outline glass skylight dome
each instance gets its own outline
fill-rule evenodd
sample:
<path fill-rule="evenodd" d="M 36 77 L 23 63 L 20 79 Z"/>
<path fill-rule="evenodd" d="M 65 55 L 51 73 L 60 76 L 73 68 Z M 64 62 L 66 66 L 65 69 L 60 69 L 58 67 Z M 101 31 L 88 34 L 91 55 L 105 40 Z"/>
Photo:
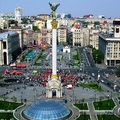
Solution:
<path fill-rule="evenodd" d="M 53 100 L 47 100 L 49 101 L 43 100 L 39 100 L 41 101 L 38 101 L 30 105 L 27 109 L 23 111 L 23 115 L 26 119 L 31 120 L 56 120 L 63 119 L 70 115 L 71 111 L 65 106 L 61 103 Z"/>

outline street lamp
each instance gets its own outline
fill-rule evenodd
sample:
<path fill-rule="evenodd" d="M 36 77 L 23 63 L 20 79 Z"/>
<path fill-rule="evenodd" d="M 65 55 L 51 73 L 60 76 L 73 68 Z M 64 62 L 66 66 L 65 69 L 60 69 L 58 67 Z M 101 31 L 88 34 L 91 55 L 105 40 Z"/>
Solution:
<path fill-rule="evenodd" d="M 81 61 L 83 70 L 83 77 L 84 75 L 84 55 L 82 53 L 83 60 Z"/>
<path fill-rule="evenodd" d="M 37 94 L 37 89 L 35 88 L 33 88 L 33 91 L 35 91 L 34 100 L 35 101 Z"/>
<path fill-rule="evenodd" d="M 73 103 L 74 101 L 74 86 L 73 88 Z"/>
<path fill-rule="evenodd" d="M 23 97 L 22 99 L 23 92 L 21 92 L 21 104 L 22 102 L 22 101 Z"/>
<path fill-rule="evenodd" d="M 112 91 L 111 93 L 111 100 L 112 98 Z"/>
<path fill-rule="evenodd" d="M 96 68 L 97 66 L 98 55 L 96 53 Z"/>

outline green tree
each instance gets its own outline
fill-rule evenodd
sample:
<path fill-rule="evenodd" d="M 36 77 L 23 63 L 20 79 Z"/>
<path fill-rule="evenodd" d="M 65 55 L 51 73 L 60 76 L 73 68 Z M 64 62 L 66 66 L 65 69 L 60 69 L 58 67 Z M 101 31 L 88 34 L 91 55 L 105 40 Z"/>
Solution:
<path fill-rule="evenodd" d="M 33 26 L 33 29 L 34 31 L 39 30 L 38 26 Z"/>
<path fill-rule="evenodd" d="M 30 20 L 31 19 L 26 18 L 22 18 L 22 24 L 28 24 Z"/>
<path fill-rule="evenodd" d="M 94 48 L 93 47 L 92 52 L 93 58 L 96 63 L 101 63 L 102 61 L 102 53 L 98 50 Z"/>
<path fill-rule="evenodd" d="M 8 98 L 8 96 L 3 96 L 3 100 L 6 101 Z"/>
<path fill-rule="evenodd" d="M 116 71 L 116 74 L 119 78 L 120 76 L 120 66 L 119 66 Z"/>
<path fill-rule="evenodd" d="M 96 25 L 100 25 L 100 22 L 99 21 L 95 21 L 94 23 L 95 27 Z"/>

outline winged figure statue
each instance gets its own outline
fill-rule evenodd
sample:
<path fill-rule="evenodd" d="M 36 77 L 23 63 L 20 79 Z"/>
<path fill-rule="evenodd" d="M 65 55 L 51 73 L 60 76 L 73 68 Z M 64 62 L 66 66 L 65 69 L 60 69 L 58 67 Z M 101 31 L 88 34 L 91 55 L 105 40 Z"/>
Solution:
<path fill-rule="evenodd" d="M 56 11 L 57 7 L 61 4 L 51 3 L 49 2 L 50 7 L 52 11 Z"/>

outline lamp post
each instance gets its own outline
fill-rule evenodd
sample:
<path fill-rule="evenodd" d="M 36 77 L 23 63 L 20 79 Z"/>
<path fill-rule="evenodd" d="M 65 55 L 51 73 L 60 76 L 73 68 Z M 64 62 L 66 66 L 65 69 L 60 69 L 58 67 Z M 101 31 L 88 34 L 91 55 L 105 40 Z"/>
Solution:
<path fill-rule="evenodd" d="M 73 88 L 73 103 L 74 101 L 74 86 Z"/>
<path fill-rule="evenodd" d="M 34 97 L 34 101 L 35 101 L 37 94 L 37 89 L 35 88 L 33 88 L 33 91 L 35 91 Z"/>
<path fill-rule="evenodd" d="M 112 98 L 112 91 L 111 93 L 111 100 Z"/>
<path fill-rule="evenodd" d="M 22 101 L 23 97 L 22 99 L 23 92 L 21 92 L 21 104 L 22 102 Z"/>
<path fill-rule="evenodd" d="M 96 53 L 96 68 L 97 66 L 98 55 Z"/>
<path fill-rule="evenodd" d="M 81 63 L 82 62 L 83 73 L 83 77 L 84 75 L 84 55 L 82 54 L 83 61 L 82 59 Z"/>

